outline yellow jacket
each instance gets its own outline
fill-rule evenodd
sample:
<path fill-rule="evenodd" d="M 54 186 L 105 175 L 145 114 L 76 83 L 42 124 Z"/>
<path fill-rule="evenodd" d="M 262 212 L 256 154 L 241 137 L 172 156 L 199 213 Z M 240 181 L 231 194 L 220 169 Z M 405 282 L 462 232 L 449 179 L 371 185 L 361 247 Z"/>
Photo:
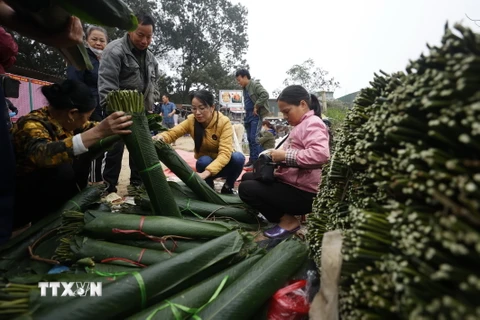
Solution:
<path fill-rule="evenodd" d="M 198 153 L 195 150 L 194 157 L 197 159 L 202 156 L 208 156 L 215 160 L 205 169 L 211 172 L 213 176 L 217 175 L 230 161 L 233 150 L 233 132 L 232 125 L 229 118 L 216 110 L 211 121 L 205 130 L 205 135 L 203 139 L 202 145 Z M 193 139 L 194 135 L 194 126 L 195 120 L 193 114 L 192 114 L 187 117 L 187 119 L 168 131 L 161 133 L 161 135 L 166 143 L 171 143 L 188 133 Z"/>

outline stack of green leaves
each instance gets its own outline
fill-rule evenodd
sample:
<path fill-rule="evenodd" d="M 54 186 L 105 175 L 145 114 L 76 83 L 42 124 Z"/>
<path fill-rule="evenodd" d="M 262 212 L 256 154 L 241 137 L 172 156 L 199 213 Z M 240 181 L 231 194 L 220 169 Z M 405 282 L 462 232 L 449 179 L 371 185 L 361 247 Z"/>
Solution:
<path fill-rule="evenodd" d="M 230 232 L 238 227 L 221 222 L 205 221 L 196 221 L 171 217 L 155 216 L 142 216 L 130 214 L 110 213 L 98 211 L 87 211 L 85 214 L 77 212 L 65 212 L 63 221 L 59 233 L 64 235 L 61 245 L 57 248 L 55 258 L 61 261 L 71 261 L 75 256 L 72 251 L 73 237 L 79 233 L 83 233 L 88 236 L 95 239 L 104 239 L 112 241 L 123 240 L 148 240 L 163 243 L 170 239 L 180 238 L 193 239 L 212 239 L 221 236 Z M 139 248 L 135 248 L 136 253 Z"/>
<path fill-rule="evenodd" d="M 209 302 L 214 300 L 222 290 L 232 284 L 241 276 L 249 271 L 262 257 L 262 255 L 255 255 L 231 267 L 226 269 L 183 291 L 128 318 L 128 320 L 154 319 L 163 320 L 170 320 L 186 319 L 195 314 L 205 307 Z"/>
<path fill-rule="evenodd" d="M 185 196 L 178 196 L 174 195 L 175 200 L 182 214 L 185 215 L 194 216 L 200 218 L 222 218 L 226 219 L 231 218 L 232 221 L 237 221 L 247 223 L 254 223 L 258 222 L 255 211 L 242 206 L 232 205 L 221 205 L 184 197 Z M 136 203 L 139 203 L 142 208 L 146 209 L 151 208 L 150 199 L 145 195 L 136 196 Z"/>
<path fill-rule="evenodd" d="M 78 236 L 73 238 L 70 247 L 73 256 L 71 260 L 76 260 L 89 257 L 98 262 L 107 261 L 114 264 L 128 264 L 142 266 L 146 266 L 166 260 L 177 254 L 174 253 L 137 247 L 120 244 Z"/>
<path fill-rule="evenodd" d="M 160 162 L 152 142 L 148 121 L 145 112 L 143 94 L 136 91 L 127 90 L 111 91 L 107 96 L 107 103 L 109 111 L 123 111 L 132 115 L 132 119 L 131 134 L 122 136 L 128 149 L 130 154 L 138 169 L 146 190 L 151 201 L 153 212 L 158 215 L 182 217 L 176 204 L 168 184 Z"/>
<path fill-rule="evenodd" d="M 184 252 L 198 247 L 205 243 L 208 240 L 193 240 L 180 238 L 172 236 L 173 237 L 165 237 L 164 241 L 160 242 L 149 240 L 112 240 L 113 242 L 125 245 L 130 246 L 155 250 L 160 251 L 167 251 L 171 252 L 178 253 Z"/>
<path fill-rule="evenodd" d="M 118 319 L 121 314 L 131 315 L 152 303 L 157 303 L 163 300 L 157 301 L 156 298 L 174 290 L 197 275 L 224 261 L 230 261 L 241 252 L 244 247 L 252 245 L 251 240 L 238 232 L 232 232 L 207 242 L 199 247 L 177 255 L 165 261 L 150 266 L 132 274 L 124 276 L 103 287 L 101 297 L 79 297 L 50 309 L 34 314 L 34 319 L 44 319 L 61 318 L 66 320 L 71 319 L 79 320 L 96 318 L 109 319 Z M 203 279 L 211 275 L 203 274 Z M 196 283 L 189 283 L 189 287 L 194 285 Z"/>
<path fill-rule="evenodd" d="M 230 285 L 214 300 L 202 309 L 197 315 L 202 319 L 216 319 L 220 320 L 224 319 L 235 320 L 249 319 L 256 314 L 257 311 L 303 264 L 307 257 L 308 251 L 307 246 L 302 242 L 294 240 L 287 240 L 278 245 L 270 251 L 251 268 Z"/>

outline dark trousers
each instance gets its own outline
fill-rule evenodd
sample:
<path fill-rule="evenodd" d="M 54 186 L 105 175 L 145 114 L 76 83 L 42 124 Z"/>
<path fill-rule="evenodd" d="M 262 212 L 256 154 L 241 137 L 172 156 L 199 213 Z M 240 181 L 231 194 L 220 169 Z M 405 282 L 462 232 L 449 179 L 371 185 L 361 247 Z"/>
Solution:
<path fill-rule="evenodd" d="M 91 164 L 89 174 L 89 181 L 92 182 L 102 182 L 103 180 L 102 170 L 104 166 L 104 162 L 106 158 L 107 152 L 96 159 L 91 161 Z"/>
<path fill-rule="evenodd" d="M 249 172 L 244 174 L 238 190 L 240 198 L 244 202 L 260 212 L 269 222 L 279 222 L 281 217 L 286 214 L 292 215 L 303 215 L 312 212 L 312 205 L 316 194 L 304 191 L 287 184 L 277 181 L 270 184 L 266 184 L 253 179 L 253 173 Z"/>
<path fill-rule="evenodd" d="M 91 165 L 89 175 L 89 182 L 102 182 L 103 180 L 102 172 L 105 161 L 106 153 L 101 156 L 91 161 Z M 95 121 L 99 122 L 103 120 L 103 113 L 101 108 L 97 107 L 94 112 L 90 118 L 90 121 Z"/>
<path fill-rule="evenodd" d="M 213 180 L 216 178 L 226 178 L 225 184 L 231 188 L 233 187 L 235 182 L 242 172 L 245 161 L 245 157 L 242 153 L 238 152 L 233 152 L 231 158 L 229 162 L 216 176 L 205 179 L 208 185 L 210 185 L 213 189 L 214 185 Z M 204 169 L 214 160 L 208 156 L 202 156 L 197 160 L 196 165 L 196 171 L 200 173 L 206 170 Z"/>
<path fill-rule="evenodd" d="M 252 112 L 252 114 L 247 114 L 244 124 L 245 130 L 249 144 L 249 163 L 253 163 L 257 160 L 259 155 L 263 150 L 262 146 L 258 142 L 259 133 L 261 132 L 262 120 L 259 116 L 254 116 Z"/>
<path fill-rule="evenodd" d="M 108 151 L 105 160 L 105 167 L 103 173 L 103 179 L 108 186 L 108 192 L 115 192 L 118 190 L 116 188 L 121 170 L 122 166 L 122 160 L 125 146 L 123 141 L 119 141 L 114 145 L 112 150 Z M 131 172 L 130 179 L 130 185 L 140 185 L 142 181 L 138 170 L 134 163 L 131 154 L 129 157 L 129 164 Z"/>
<path fill-rule="evenodd" d="M 7 128 L 7 123 L 9 120 L 5 111 L 6 107 L 5 99 L 2 88 L 0 86 L 0 244 L 6 242 L 11 236 L 13 220 L 13 214 L 15 182 L 15 163 L 14 154 L 9 132 Z"/>

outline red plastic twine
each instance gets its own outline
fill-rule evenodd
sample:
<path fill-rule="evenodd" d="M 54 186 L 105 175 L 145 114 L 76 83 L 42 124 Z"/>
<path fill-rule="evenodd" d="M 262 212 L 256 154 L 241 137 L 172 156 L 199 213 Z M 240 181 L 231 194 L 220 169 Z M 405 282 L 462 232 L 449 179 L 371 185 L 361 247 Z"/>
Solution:
<path fill-rule="evenodd" d="M 140 217 L 139 229 L 137 230 L 127 230 L 115 228 L 112 228 L 112 233 L 131 234 L 137 233 L 153 241 L 162 243 L 162 245 L 166 252 L 167 252 L 171 255 L 174 250 L 176 249 L 177 245 L 176 241 L 174 240 L 173 236 L 169 236 L 159 237 L 150 235 L 142 231 L 145 219 L 145 215 Z M 169 238 L 173 241 L 174 245 L 172 250 L 168 250 L 165 245 L 165 241 Z"/>
<path fill-rule="evenodd" d="M 145 216 L 141 216 L 140 219 L 139 231 L 142 231 L 144 222 L 145 220 Z"/>
<path fill-rule="evenodd" d="M 111 257 L 113 258 L 109 258 L 101 260 L 101 263 L 107 263 L 113 261 L 122 261 L 136 265 L 143 268 L 147 267 L 147 266 L 138 262 L 136 262 L 132 260 L 124 258 L 118 257 Z"/>
<path fill-rule="evenodd" d="M 140 263 L 144 253 L 146 250 L 144 247 L 141 251 L 138 259 L 137 262 Z"/>
<path fill-rule="evenodd" d="M 127 230 L 115 228 L 112 229 L 112 233 L 130 234 L 137 233 L 142 235 L 145 237 L 157 242 L 164 242 L 164 240 L 162 238 L 150 235 L 142 231 L 145 219 L 145 216 L 141 216 L 140 218 L 139 229 L 135 230 Z"/>

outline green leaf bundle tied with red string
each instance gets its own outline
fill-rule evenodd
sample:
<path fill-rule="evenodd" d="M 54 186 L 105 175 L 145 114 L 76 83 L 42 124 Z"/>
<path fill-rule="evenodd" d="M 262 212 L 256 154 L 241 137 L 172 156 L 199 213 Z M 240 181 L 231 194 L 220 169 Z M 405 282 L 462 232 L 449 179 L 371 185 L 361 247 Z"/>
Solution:
<path fill-rule="evenodd" d="M 144 106 L 143 94 L 135 90 L 121 90 L 110 92 L 107 96 L 107 106 L 110 111 L 123 111 L 132 115 L 132 120 L 133 124 L 130 128 L 132 133 L 122 137 L 129 152 L 138 169 L 146 190 L 151 202 L 153 212 L 158 215 L 182 217 L 169 187 L 154 146 L 152 141 L 147 118 Z"/>

